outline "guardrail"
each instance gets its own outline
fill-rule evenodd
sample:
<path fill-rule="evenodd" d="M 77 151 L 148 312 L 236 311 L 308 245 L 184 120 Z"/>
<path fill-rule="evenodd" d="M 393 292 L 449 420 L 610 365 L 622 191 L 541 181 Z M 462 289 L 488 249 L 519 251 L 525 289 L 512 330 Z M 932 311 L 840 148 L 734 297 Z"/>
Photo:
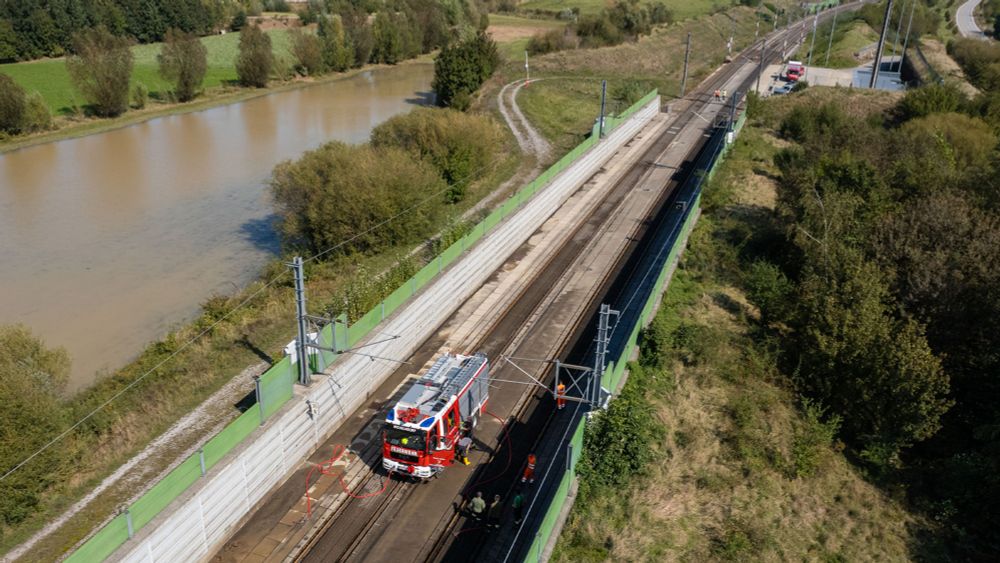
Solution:
<path fill-rule="evenodd" d="M 608 363 L 602 379 L 602 386 L 616 394 L 622 382 L 629 361 L 636 349 L 641 330 L 652 320 L 660 296 L 665 289 L 686 240 L 699 215 L 702 184 L 711 179 L 731 145 L 726 143 L 726 131 L 718 131 L 704 148 L 691 179 L 685 182 L 677 199 L 687 203 L 678 223 L 680 228 L 670 242 L 671 246 L 663 262 L 656 281 L 653 285 L 618 357 Z M 560 482 L 549 504 L 533 542 L 525 558 L 525 563 L 545 560 L 542 553 L 553 537 L 561 512 L 565 507 L 576 473 L 575 469 L 583 449 L 583 441 L 586 425 L 586 418 L 582 418 L 573 432 L 571 440 L 570 455 Z M 746 113 L 742 112 L 734 126 L 734 136 L 739 133 L 746 121 Z"/>
<path fill-rule="evenodd" d="M 154 486 L 129 505 L 74 551 L 65 561 L 73 563 L 91 562 L 106 559 L 190 487 L 202 478 L 292 398 L 297 372 L 291 357 L 286 356 L 260 376 L 258 384 L 258 402 L 230 423 L 218 434 L 206 442 L 195 454 L 183 461 Z M 571 165 L 598 142 L 597 135 L 593 134 L 502 204 L 478 224 L 465 236 L 446 249 L 360 319 L 348 325 L 345 318 L 322 329 L 318 337 L 319 343 L 325 346 L 342 349 L 355 345 L 369 334 L 373 329 L 437 276 L 466 250 L 545 186 L 557 175 Z M 659 95 L 654 89 L 618 116 L 607 116 L 604 131 L 608 134 Z M 325 350 L 309 356 L 310 365 L 315 372 L 321 372 L 336 360 L 339 355 Z"/>

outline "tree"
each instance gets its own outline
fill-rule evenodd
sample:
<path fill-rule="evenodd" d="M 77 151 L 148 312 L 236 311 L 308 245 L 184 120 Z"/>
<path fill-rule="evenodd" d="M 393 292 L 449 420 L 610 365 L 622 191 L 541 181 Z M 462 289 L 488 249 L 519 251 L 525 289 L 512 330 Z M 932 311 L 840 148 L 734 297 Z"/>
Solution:
<path fill-rule="evenodd" d="M 274 171 L 271 186 L 280 219 L 279 229 L 285 246 L 319 252 L 336 246 L 338 255 L 376 252 L 391 246 L 416 242 L 429 235 L 439 223 L 443 202 L 444 183 L 432 165 L 401 149 L 390 147 L 353 146 L 334 141 L 307 153 L 297 161 L 281 163 Z"/>
<path fill-rule="evenodd" d="M 61 349 L 49 349 L 24 326 L 0 326 L 0 440 L 0 472 L 5 473 L 43 446 L 66 427 L 67 411 L 60 397 L 66 383 L 70 365 L 67 353 Z M 50 449 L 37 456 L 0 483 L 0 524 L 9 525 L 19 523 L 31 514 L 48 488 L 58 481 L 72 464 L 74 449 L 72 442 L 64 442 L 57 448 Z"/>
<path fill-rule="evenodd" d="M 450 186 L 447 199 L 451 204 L 464 198 L 469 184 L 483 177 L 490 172 L 497 149 L 503 142 L 498 124 L 489 117 L 464 113 L 456 111 L 430 108 L 420 108 L 409 113 L 396 116 L 372 130 L 371 142 L 374 147 L 396 147 L 404 149 L 433 164 L 441 176 Z"/>
<path fill-rule="evenodd" d="M 10 134 L 20 133 L 24 123 L 25 113 L 27 109 L 27 96 L 25 90 L 6 74 L 0 74 L 0 131 Z"/>
<path fill-rule="evenodd" d="M 373 33 L 374 41 L 372 53 L 372 61 L 387 64 L 395 64 L 403 59 L 403 40 L 400 27 L 386 11 L 380 11 L 376 16 L 373 25 Z"/>
<path fill-rule="evenodd" d="M 845 432 L 859 444 L 863 457 L 877 466 L 885 467 L 893 463 L 900 450 L 932 436 L 940 427 L 940 419 L 950 407 L 948 378 L 928 345 L 922 326 L 912 320 L 896 321 L 887 305 L 889 292 L 874 264 L 855 258 L 825 274 L 809 272 L 800 285 L 800 308 L 797 333 L 798 371 L 802 385 L 843 418 Z"/>
<path fill-rule="evenodd" d="M 178 101 L 185 102 L 192 100 L 197 94 L 207 71 L 207 49 L 197 36 L 192 33 L 188 33 L 172 28 L 167 31 L 164 44 L 158 58 L 160 75 L 166 79 L 174 83 L 174 93 Z"/>
<path fill-rule="evenodd" d="M 7 20 L 0 19 L 0 63 L 13 62 L 18 58 L 17 42 L 18 38 L 11 22 Z"/>
<path fill-rule="evenodd" d="M 435 60 L 435 71 L 432 86 L 437 96 L 437 104 L 444 106 L 449 106 L 466 110 L 471 96 L 493 73 L 499 62 L 496 44 L 487 34 L 479 33 L 473 38 L 445 47 Z"/>
<path fill-rule="evenodd" d="M 236 61 L 236 67 L 239 83 L 244 86 L 257 87 L 266 87 L 269 77 L 274 66 L 271 38 L 257 26 L 253 25 L 244 27 L 240 33 L 239 52 Z"/>
<path fill-rule="evenodd" d="M 345 31 L 341 17 L 337 16 L 327 17 L 323 16 L 319 21 L 317 35 L 321 43 L 323 61 L 327 68 L 339 72 L 347 71 L 353 65 L 355 56 L 354 48 L 348 35 Z"/>
<path fill-rule="evenodd" d="M 289 32 L 291 43 L 291 51 L 297 62 L 296 68 L 300 73 L 313 76 L 325 73 L 327 66 L 324 60 L 323 45 L 321 39 L 315 34 L 296 28 Z"/>
<path fill-rule="evenodd" d="M 76 88 L 91 105 L 97 116 L 112 117 L 119 115 L 128 109 L 129 95 L 129 86 L 133 65 L 133 55 L 130 49 L 131 41 L 126 38 L 115 36 L 103 25 L 80 32 L 73 37 L 74 54 L 66 60 L 67 69 Z"/>

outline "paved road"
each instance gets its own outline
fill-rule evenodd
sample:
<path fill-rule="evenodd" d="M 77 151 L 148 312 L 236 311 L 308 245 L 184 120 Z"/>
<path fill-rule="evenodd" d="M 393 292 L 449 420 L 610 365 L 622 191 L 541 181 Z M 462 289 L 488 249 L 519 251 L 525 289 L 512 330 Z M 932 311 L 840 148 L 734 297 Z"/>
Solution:
<path fill-rule="evenodd" d="M 975 9 L 980 4 L 981 0 L 968 0 L 957 9 L 956 16 L 956 23 L 959 31 L 962 36 L 972 38 L 976 38 L 984 40 L 988 38 L 978 26 L 973 15 Z"/>

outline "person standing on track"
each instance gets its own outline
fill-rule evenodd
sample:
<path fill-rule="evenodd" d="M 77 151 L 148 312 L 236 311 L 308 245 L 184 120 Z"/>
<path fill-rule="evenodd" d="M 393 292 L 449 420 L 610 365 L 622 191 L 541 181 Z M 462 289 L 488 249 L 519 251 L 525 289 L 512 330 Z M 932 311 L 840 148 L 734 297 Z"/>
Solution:
<path fill-rule="evenodd" d="M 483 498 L 483 493 L 480 491 L 476 493 L 474 498 L 470 501 L 469 506 L 471 516 L 477 521 L 481 521 L 487 504 Z"/>
<path fill-rule="evenodd" d="M 519 525 L 523 519 L 524 503 L 525 499 L 522 491 L 518 489 L 512 501 L 512 506 L 514 513 L 514 521 L 515 525 Z"/>
<path fill-rule="evenodd" d="M 501 526 L 501 520 L 503 508 L 501 501 L 501 495 L 495 494 L 487 510 L 487 528 L 499 529 Z"/>
<path fill-rule="evenodd" d="M 521 481 L 523 483 L 534 483 L 534 479 L 535 465 L 537 460 L 534 453 L 530 453 L 528 456 L 527 462 Z"/>
<path fill-rule="evenodd" d="M 560 381 L 557 386 L 557 406 L 558 410 L 564 409 L 566 405 L 566 388 L 565 384 Z"/>

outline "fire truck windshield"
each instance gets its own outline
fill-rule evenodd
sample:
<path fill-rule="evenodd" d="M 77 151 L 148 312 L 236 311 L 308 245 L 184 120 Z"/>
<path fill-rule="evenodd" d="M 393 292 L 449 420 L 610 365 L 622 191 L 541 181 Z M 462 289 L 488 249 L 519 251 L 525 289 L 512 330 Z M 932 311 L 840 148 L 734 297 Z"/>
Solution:
<path fill-rule="evenodd" d="M 401 429 L 391 426 L 386 426 L 385 431 L 385 439 L 388 444 L 418 451 L 426 451 L 426 432 L 415 432 Z"/>

